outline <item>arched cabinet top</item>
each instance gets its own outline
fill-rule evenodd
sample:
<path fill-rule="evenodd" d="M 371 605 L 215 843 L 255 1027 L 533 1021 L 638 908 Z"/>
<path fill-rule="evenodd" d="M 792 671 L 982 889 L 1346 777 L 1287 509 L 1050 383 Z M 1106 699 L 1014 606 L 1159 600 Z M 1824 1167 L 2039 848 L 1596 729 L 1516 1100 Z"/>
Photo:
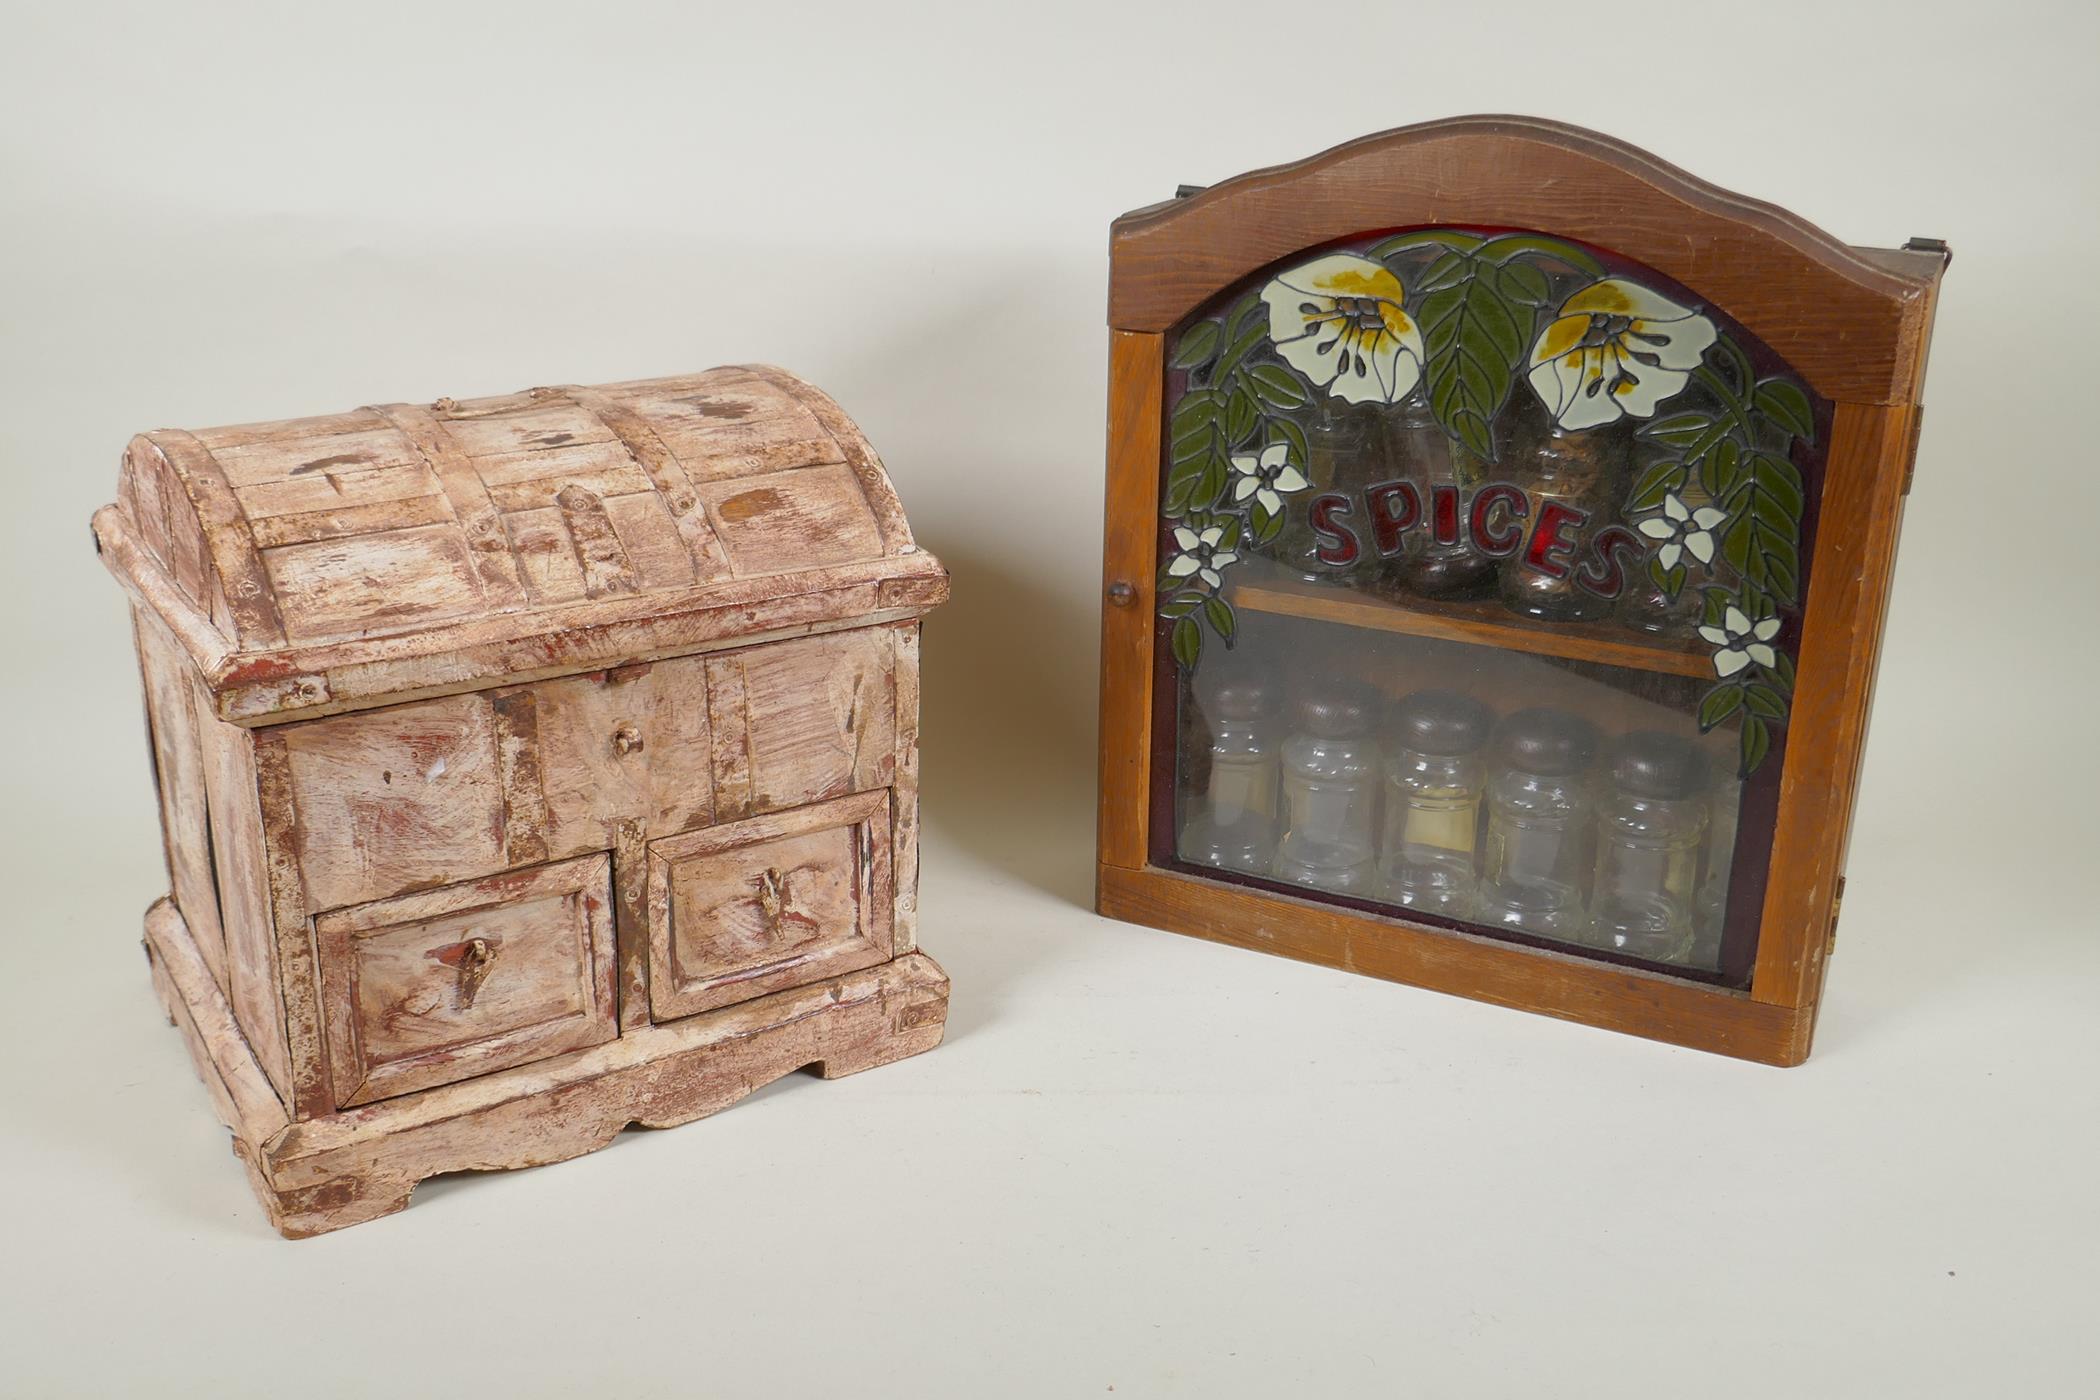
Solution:
<path fill-rule="evenodd" d="M 1851 247 L 1775 205 L 1730 193 L 1622 142 L 1571 126 L 1515 116 L 1477 116 L 1420 124 L 1355 140 L 1300 161 L 1244 174 L 1196 193 L 1126 214 L 1112 226 L 1109 320 L 1115 330 L 1167 332 L 1219 291 L 1280 259 L 1309 248 L 1371 232 L 1440 225 L 1538 231 L 1590 243 L 1654 268 L 1725 310 L 1831 401 L 1903 404 L 1917 400 L 1942 256 L 1936 253 Z"/>

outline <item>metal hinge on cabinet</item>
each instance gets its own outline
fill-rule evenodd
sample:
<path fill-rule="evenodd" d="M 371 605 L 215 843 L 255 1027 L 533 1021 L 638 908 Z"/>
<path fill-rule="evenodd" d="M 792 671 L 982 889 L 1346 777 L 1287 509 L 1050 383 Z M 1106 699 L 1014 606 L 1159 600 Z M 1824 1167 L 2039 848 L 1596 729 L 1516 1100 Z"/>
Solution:
<path fill-rule="evenodd" d="M 1847 878 L 1841 875 L 1836 882 L 1827 936 L 1825 953 L 1826 957 L 1834 952 L 1839 919 Z"/>
<path fill-rule="evenodd" d="M 1907 496 L 1911 491 L 1915 475 L 1916 457 L 1922 422 L 1923 408 L 1921 404 L 1914 407 L 1904 471 L 1902 494 Z M 1903 246 L 1905 250 L 1937 255 L 1941 260 L 1943 273 L 1951 263 L 1952 251 L 1943 239 L 1912 237 Z"/>
<path fill-rule="evenodd" d="M 1174 198 L 1179 199 L 1185 199 L 1201 193 L 1209 187 L 1205 185 L 1196 185 L 1183 183 L 1177 186 Z"/>
<path fill-rule="evenodd" d="M 1901 494 L 1907 496 L 1911 492 L 1914 481 L 1917 455 L 1922 431 L 1923 405 L 1919 404 L 1913 407 Z"/>

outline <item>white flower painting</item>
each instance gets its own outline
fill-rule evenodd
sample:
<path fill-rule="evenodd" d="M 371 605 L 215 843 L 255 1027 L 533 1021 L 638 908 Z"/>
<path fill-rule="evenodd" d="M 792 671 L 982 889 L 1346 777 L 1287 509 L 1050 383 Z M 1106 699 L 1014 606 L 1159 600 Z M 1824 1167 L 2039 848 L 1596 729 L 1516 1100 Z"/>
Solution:
<path fill-rule="evenodd" d="M 1610 278 L 1594 283 L 1571 296 L 1537 338 L 1530 355 L 1529 384 L 1561 429 L 1577 430 L 1605 425 L 1625 417 L 1650 418 L 1659 404 L 1680 392 L 1718 334 L 1709 319 L 1627 279 Z"/>
<path fill-rule="evenodd" d="M 1278 442 L 1258 453 L 1233 455 L 1230 460 L 1235 476 L 1231 497 L 1235 505 L 1251 498 L 1271 517 L 1281 515 L 1283 504 L 1282 495 L 1307 489 L 1309 479 L 1288 461 L 1288 447 Z"/>
<path fill-rule="evenodd" d="M 1405 294 L 1400 278 L 1381 262 L 1358 254 L 1334 253 L 1317 258 L 1272 279 L 1260 294 L 1268 311 L 1271 342 L 1285 361 L 1314 384 L 1346 402 L 1392 404 L 1406 397 L 1420 380 L 1424 356 L 1422 333 L 1404 308 Z"/>
<path fill-rule="evenodd" d="M 1168 563 L 1166 571 L 1171 578 L 1184 579 L 1194 576 L 1215 589 L 1221 585 L 1222 579 L 1218 571 L 1235 561 L 1238 557 L 1235 552 L 1220 548 L 1224 533 L 1222 528 L 1213 526 L 1199 532 L 1183 526 L 1173 530 L 1173 538 L 1180 551 Z"/>
<path fill-rule="evenodd" d="M 1738 606 L 1731 604 L 1725 608 L 1720 626 L 1704 625 L 1698 629 L 1700 636 L 1718 649 L 1713 659 L 1717 674 L 1724 679 L 1738 674 L 1753 662 L 1762 667 L 1771 668 L 1777 664 L 1777 654 L 1770 644 L 1781 628 L 1780 619 L 1766 614 L 1753 619 Z"/>
<path fill-rule="evenodd" d="M 1710 564 L 1716 551 L 1711 531 L 1727 518 L 1725 512 L 1708 505 L 1691 510 L 1677 492 L 1665 494 L 1661 508 L 1663 514 L 1642 519 L 1636 527 L 1641 534 L 1660 543 L 1656 551 L 1657 562 L 1666 570 L 1676 568 L 1687 554 L 1703 565 Z"/>

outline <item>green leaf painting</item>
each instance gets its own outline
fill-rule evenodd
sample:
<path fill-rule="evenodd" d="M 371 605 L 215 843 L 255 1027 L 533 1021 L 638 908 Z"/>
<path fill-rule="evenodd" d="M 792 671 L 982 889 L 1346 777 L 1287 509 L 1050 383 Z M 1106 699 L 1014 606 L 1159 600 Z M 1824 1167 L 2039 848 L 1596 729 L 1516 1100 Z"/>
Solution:
<path fill-rule="evenodd" d="M 1476 266 L 1454 254 L 1447 259 L 1463 268 L 1462 274 L 1422 298 L 1419 313 L 1426 348 L 1429 403 L 1438 423 L 1455 439 L 1484 460 L 1496 460 L 1493 424 L 1512 388 L 1514 368 L 1524 348 L 1525 332 L 1519 321 L 1521 309 L 1512 305 L 1492 277 L 1481 276 Z"/>

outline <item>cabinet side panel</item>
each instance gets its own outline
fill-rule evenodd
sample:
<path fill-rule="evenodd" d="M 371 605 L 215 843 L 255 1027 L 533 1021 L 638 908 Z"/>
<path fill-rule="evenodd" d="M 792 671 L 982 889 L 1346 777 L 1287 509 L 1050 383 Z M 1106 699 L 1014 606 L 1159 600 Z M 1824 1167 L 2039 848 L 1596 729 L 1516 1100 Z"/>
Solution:
<path fill-rule="evenodd" d="M 214 874 L 199 716 L 209 712 L 198 707 L 199 684 L 179 647 L 152 615 L 134 608 L 134 629 L 144 688 L 163 833 L 163 844 L 174 900 L 211 975 L 223 991 L 227 987 L 225 950 Z"/>
<path fill-rule="evenodd" d="M 1100 684 L 1098 858 L 1102 864 L 1137 870 L 1145 864 L 1148 838 L 1147 786 L 1152 716 L 1154 561 L 1159 505 L 1160 421 L 1163 387 L 1163 336 L 1117 331 L 1111 337 L 1107 482 L 1104 536 L 1104 593 Z"/>
<path fill-rule="evenodd" d="M 1757 1001 L 1796 1007 L 1811 1007 L 1820 984 L 1858 777 L 1900 522 L 1905 458 L 1916 407 L 1838 405 L 1815 569 L 1821 583 L 1808 602 L 1777 829 L 1752 994 Z"/>
<path fill-rule="evenodd" d="M 289 1100 L 292 1077 L 278 967 L 253 740 L 247 731 L 210 719 L 202 724 L 210 821 L 219 887 L 226 962 L 226 991 L 236 1019 L 258 1061 L 281 1098 Z"/>

